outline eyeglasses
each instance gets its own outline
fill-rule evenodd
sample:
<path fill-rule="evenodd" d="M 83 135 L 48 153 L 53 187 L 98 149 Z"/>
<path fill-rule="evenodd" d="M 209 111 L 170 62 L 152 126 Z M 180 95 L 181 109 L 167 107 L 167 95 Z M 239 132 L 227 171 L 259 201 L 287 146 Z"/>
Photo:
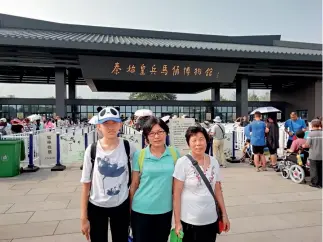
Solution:
<path fill-rule="evenodd" d="M 155 137 L 156 135 L 159 136 L 164 135 L 165 131 L 160 130 L 160 131 L 155 132 L 151 132 L 147 135 L 150 137 Z"/>

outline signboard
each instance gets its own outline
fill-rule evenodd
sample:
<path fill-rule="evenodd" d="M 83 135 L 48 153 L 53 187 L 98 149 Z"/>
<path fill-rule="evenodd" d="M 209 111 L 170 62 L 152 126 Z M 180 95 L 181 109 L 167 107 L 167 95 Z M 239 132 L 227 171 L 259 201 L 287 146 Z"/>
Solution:
<path fill-rule="evenodd" d="M 83 162 L 85 149 L 84 138 L 82 135 L 69 135 L 68 134 L 60 136 L 60 142 L 61 160 L 62 164 L 67 164 Z"/>
<path fill-rule="evenodd" d="M 231 158 L 233 154 L 232 149 L 232 133 L 226 133 L 225 137 L 223 150 L 226 158 Z"/>
<path fill-rule="evenodd" d="M 50 132 L 39 133 L 39 139 L 37 143 L 33 145 L 39 145 L 39 156 L 40 162 L 39 160 L 40 165 L 51 165 L 56 163 L 56 149 L 57 145 L 56 138 L 56 133 Z"/>
<path fill-rule="evenodd" d="M 164 81 L 204 83 L 212 83 L 216 82 L 229 83 L 233 82 L 239 66 L 239 64 L 235 63 L 205 62 L 184 61 L 174 60 L 149 59 L 117 57 L 99 56 L 92 56 L 80 55 L 79 58 L 83 76 L 84 79 L 111 80 L 138 81 Z"/>
<path fill-rule="evenodd" d="M 195 120 L 192 118 L 179 118 L 175 119 L 170 119 L 169 125 L 170 129 L 170 144 L 178 149 L 181 155 L 182 156 L 187 154 L 190 150 L 187 144 L 185 137 L 186 132 L 188 128 L 189 127 L 195 125 Z"/>
<path fill-rule="evenodd" d="M 127 140 L 133 144 L 136 148 L 137 150 L 141 150 L 142 148 L 142 134 L 122 134 L 122 138 Z"/>
<path fill-rule="evenodd" d="M 206 113 L 206 120 L 211 120 L 212 118 L 211 113 Z"/>

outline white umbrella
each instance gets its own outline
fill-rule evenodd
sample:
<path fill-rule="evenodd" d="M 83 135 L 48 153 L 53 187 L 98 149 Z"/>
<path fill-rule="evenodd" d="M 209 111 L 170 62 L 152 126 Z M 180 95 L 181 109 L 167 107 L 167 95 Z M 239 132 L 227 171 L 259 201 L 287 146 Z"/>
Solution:
<path fill-rule="evenodd" d="M 273 113 L 282 112 L 278 109 L 273 107 L 262 107 L 258 108 L 252 111 L 251 114 L 252 115 L 256 113 L 254 112 L 267 113 Z"/>
<path fill-rule="evenodd" d="M 40 120 L 43 118 L 41 116 L 37 114 L 34 114 L 27 117 L 31 122 L 37 121 L 35 120 Z"/>
<path fill-rule="evenodd" d="M 134 115 L 137 117 L 149 116 L 153 116 L 153 112 L 151 110 L 145 109 L 139 109 L 141 110 L 137 110 Z"/>

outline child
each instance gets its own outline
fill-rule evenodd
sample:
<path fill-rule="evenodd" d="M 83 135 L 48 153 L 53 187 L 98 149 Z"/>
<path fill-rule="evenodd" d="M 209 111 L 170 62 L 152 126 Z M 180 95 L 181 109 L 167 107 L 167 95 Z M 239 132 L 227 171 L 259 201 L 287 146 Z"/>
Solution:
<path fill-rule="evenodd" d="M 136 148 L 129 142 L 118 137 L 119 130 L 121 129 L 122 123 L 118 109 L 111 107 L 106 107 L 99 112 L 96 121 L 97 127 L 102 134 L 102 138 L 95 143 L 90 145 L 85 151 L 82 175 L 81 181 L 82 185 L 81 206 L 81 231 L 88 241 L 107 241 L 108 228 L 109 220 L 113 242 L 119 242 L 128 241 L 128 234 L 130 215 L 129 191 L 131 168 L 131 160 Z"/>
<path fill-rule="evenodd" d="M 318 188 L 322 188 L 322 132 L 321 127 L 322 125 L 320 120 L 319 119 L 315 119 L 311 121 L 312 131 L 309 133 L 307 141 L 303 146 L 303 148 L 310 148 L 309 152 L 310 168 L 310 172 L 311 182 L 310 186 Z"/>
<path fill-rule="evenodd" d="M 297 139 L 293 141 L 291 146 L 290 149 L 287 150 L 292 153 L 297 153 L 299 149 L 302 145 L 306 143 L 306 139 L 304 139 L 305 135 L 305 132 L 301 130 L 300 130 L 296 132 L 296 135 Z"/>
<path fill-rule="evenodd" d="M 243 152 L 242 150 L 243 154 L 243 155 L 241 159 L 240 160 L 241 163 L 246 161 L 244 160 L 247 158 L 249 158 L 250 160 L 251 156 L 251 150 L 250 139 L 246 139 L 246 141 L 244 145 Z"/>

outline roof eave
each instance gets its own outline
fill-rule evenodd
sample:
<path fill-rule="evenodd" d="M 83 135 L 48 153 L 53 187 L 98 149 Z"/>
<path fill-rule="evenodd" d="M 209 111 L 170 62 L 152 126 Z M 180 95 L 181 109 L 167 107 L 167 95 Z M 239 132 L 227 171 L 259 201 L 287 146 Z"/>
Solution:
<path fill-rule="evenodd" d="M 56 48 L 80 50 L 105 51 L 127 52 L 142 53 L 163 54 L 174 55 L 201 56 L 229 58 L 261 59 L 266 59 L 298 61 L 307 61 L 322 62 L 322 55 L 311 55 L 289 54 L 262 52 L 233 51 L 227 50 L 194 49 L 190 48 L 173 48 L 149 46 L 118 44 L 107 44 L 84 42 L 59 41 L 53 40 L 33 39 L 0 37 L 0 46 L 14 46 L 25 47 L 48 48 Z"/>

